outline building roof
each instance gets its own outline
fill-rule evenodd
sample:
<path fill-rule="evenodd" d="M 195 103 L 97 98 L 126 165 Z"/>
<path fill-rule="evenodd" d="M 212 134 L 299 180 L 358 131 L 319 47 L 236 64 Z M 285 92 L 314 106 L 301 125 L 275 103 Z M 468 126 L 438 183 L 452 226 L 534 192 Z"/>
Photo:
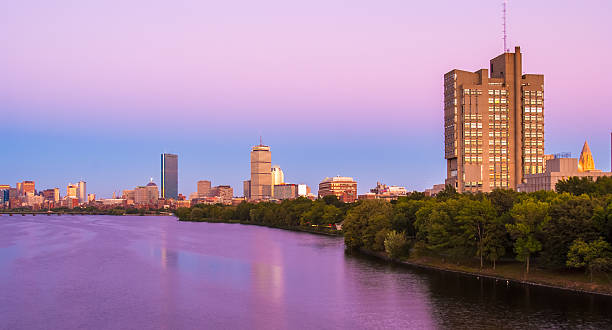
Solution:
<path fill-rule="evenodd" d="M 583 172 L 590 171 L 595 169 L 594 162 L 590 149 L 586 140 L 585 140 L 578 164 L 578 170 L 579 172 Z"/>

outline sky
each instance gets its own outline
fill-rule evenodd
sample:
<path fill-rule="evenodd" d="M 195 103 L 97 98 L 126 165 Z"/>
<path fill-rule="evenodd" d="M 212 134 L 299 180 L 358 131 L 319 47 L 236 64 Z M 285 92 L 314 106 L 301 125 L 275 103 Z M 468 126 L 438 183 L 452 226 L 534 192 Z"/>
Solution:
<path fill-rule="evenodd" d="M 187 195 L 196 190 L 196 181 L 210 179 L 213 185 L 230 184 L 238 195 L 242 195 L 242 181 L 249 178 L 249 151 L 260 139 L 272 149 L 272 162 L 282 167 L 287 182 L 308 184 L 315 192 L 319 182 L 327 176 L 354 176 L 360 193 L 366 192 L 379 181 L 419 191 L 444 181 L 447 166 L 443 156 L 443 74 L 453 69 L 473 71 L 488 67 L 489 60 L 503 52 L 501 0 L 441 0 L 419 1 L 323 0 L 293 1 L 281 0 L 169 1 L 141 0 L 101 1 L 24 0 L 0 2 L 0 113 L 3 145 L 0 161 L 0 185 L 35 179 L 38 189 L 59 187 L 64 195 L 66 184 L 85 179 L 89 191 L 103 197 L 147 183 L 151 177 L 159 184 L 161 152 L 179 154 L 179 192 Z M 612 0 L 554 1 L 509 0 L 508 8 L 509 47 L 521 46 L 524 73 L 537 73 L 545 75 L 545 153 L 570 152 L 576 158 L 587 139 L 598 169 L 609 171 L 612 100 L 609 89 L 612 84 L 612 68 L 609 64 Z"/>

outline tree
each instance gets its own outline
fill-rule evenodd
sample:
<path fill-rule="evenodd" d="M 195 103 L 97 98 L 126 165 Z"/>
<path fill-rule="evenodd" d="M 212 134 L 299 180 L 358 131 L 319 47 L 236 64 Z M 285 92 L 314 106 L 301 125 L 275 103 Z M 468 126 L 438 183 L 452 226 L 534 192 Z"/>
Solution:
<path fill-rule="evenodd" d="M 349 249 L 356 249 L 363 248 L 375 251 L 384 251 L 384 235 L 381 242 L 380 236 L 388 231 L 391 225 L 390 219 L 391 219 L 393 210 L 391 204 L 382 200 L 366 200 L 359 203 L 348 211 L 343 224 L 343 230 L 345 237 L 345 246 Z"/>
<path fill-rule="evenodd" d="M 190 219 L 193 220 L 201 220 L 204 216 L 204 212 L 201 207 L 200 209 L 198 206 L 198 208 L 194 208 L 191 210 Z"/>
<path fill-rule="evenodd" d="M 610 244 L 600 237 L 599 239 L 587 243 L 581 239 L 578 239 L 573 242 L 569 250 L 567 257 L 567 266 L 577 268 L 585 268 L 589 274 L 591 283 L 593 279 L 593 272 L 598 271 L 604 271 L 608 269 L 612 266 L 612 256 Z"/>
<path fill-rule="evenodd" d="M 391 259 L 396 260 L 402 256 L 405 251 L 407 244 L 406 236 L 404 232 L 398 232 L 394 230 L 390 230 L 386 235 L 384 242 L 385 251 Z"/>
<path fill-rule="evenodd" d="M 514 224 L 507 224 L 506 228 L 515 239 L 514 246 L 514 250 L 517 255 L 517 260 L 526 262 L 526 274 L 529 274 L 530 260 L 531 255 L 542 250 L 542 243 L 537 239 L 537 235 L 541 232 L 543 227 L 549 219 L 548 214 L 548 204 L 544 202 L 527 200 L 514 205 L 510 212 L 515 222 Z"/>
<path fill-rule="evenodd" d="M 449 256 L 454 259 L 459 259 L 474 256 L 474 246 L 466 243 L 466 238 L 463 230 L 457 224 L 457 216 L 467 198 L 459 199 L 449 199 L 445 201 L 433 200 L 427 202 L 416 214 L 417 218 L 415 224 L 417 231 L 417 247 L 440 254 L 444 254 Z"/>
<path fill-rule="evenodd" d="M 488 258 L 495 262 L 499 256 L 499 246 L 503 247 L 503 230 L 502 223 L 496 216 L 496 211 L 491 202 L 485 197 L 482 201 L 474 200 L 465 200 L 462 208 L 459 212 L 457 219 L 463 232 L 465 244 L 469 246 L 475 243 L 476 247 L 476 254 L 480 260 L 480 268 L 483 268 L 483 261 L 486 253 Z"/>
<path fill-rule="evenodd" d="M 557 196 L 550 204 L 549 211 L 550 220 L 543 228 L 543 235 L 544 237 L 541 258 L 543 265 L 549 268 L 558 269 L 565 268 L 567 256 L 570 246 L 574 240 L 579 239 L 586 241 L 591 241 L 597 239 L 601 234 L 596 225 L 593 219 L 595 208 L 597 204 L 593 199 L 586 195 L 576 196 L 565 193 Z"/>
<path fill-rule="evenodd" d="M 591 194 L 596 191 L 596 185 L 591 178 L 587 177 L 570 177 L 570 178 L 563 180 L 558 181 L 555 186 L 555 190 L 559 193 L 563 193 L 566 192 L 574 195 Z"/>

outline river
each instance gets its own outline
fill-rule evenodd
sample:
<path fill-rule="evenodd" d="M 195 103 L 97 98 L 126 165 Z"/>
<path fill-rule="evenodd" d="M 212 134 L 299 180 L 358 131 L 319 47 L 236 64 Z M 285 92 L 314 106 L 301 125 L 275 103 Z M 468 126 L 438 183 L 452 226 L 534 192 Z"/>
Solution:
<path fill-rule="evenodd" d="M 248 225 L 177 222 L 174 217 L 137 216 L 15 216 L 1 215 L 0 220 L 0 329 L 333 329 L 532 328 L 612 328 L 612 298 L 501 282 L 442 272 L 395 266 L 369 258 L 344 254 L 343 239 Z"/>

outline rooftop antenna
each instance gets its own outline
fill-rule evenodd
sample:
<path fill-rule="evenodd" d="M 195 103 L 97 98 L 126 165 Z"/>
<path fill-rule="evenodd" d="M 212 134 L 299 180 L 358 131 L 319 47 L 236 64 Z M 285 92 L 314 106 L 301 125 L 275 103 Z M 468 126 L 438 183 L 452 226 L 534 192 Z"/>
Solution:
<path fill-rule="evenodd" d="M 509 48 L 507 46 L 507 0 L 503 0 L 503 11 L 502 9 L 503 17 L 503 40 L 504 46 L 503 44 L 504 50 L 504 52 L 507 53 L 509 52 Z"/>
<path fill-rule="evenodd" d="M 262 137 L 260 134 L 260 146 L 263 146 Z"/>

